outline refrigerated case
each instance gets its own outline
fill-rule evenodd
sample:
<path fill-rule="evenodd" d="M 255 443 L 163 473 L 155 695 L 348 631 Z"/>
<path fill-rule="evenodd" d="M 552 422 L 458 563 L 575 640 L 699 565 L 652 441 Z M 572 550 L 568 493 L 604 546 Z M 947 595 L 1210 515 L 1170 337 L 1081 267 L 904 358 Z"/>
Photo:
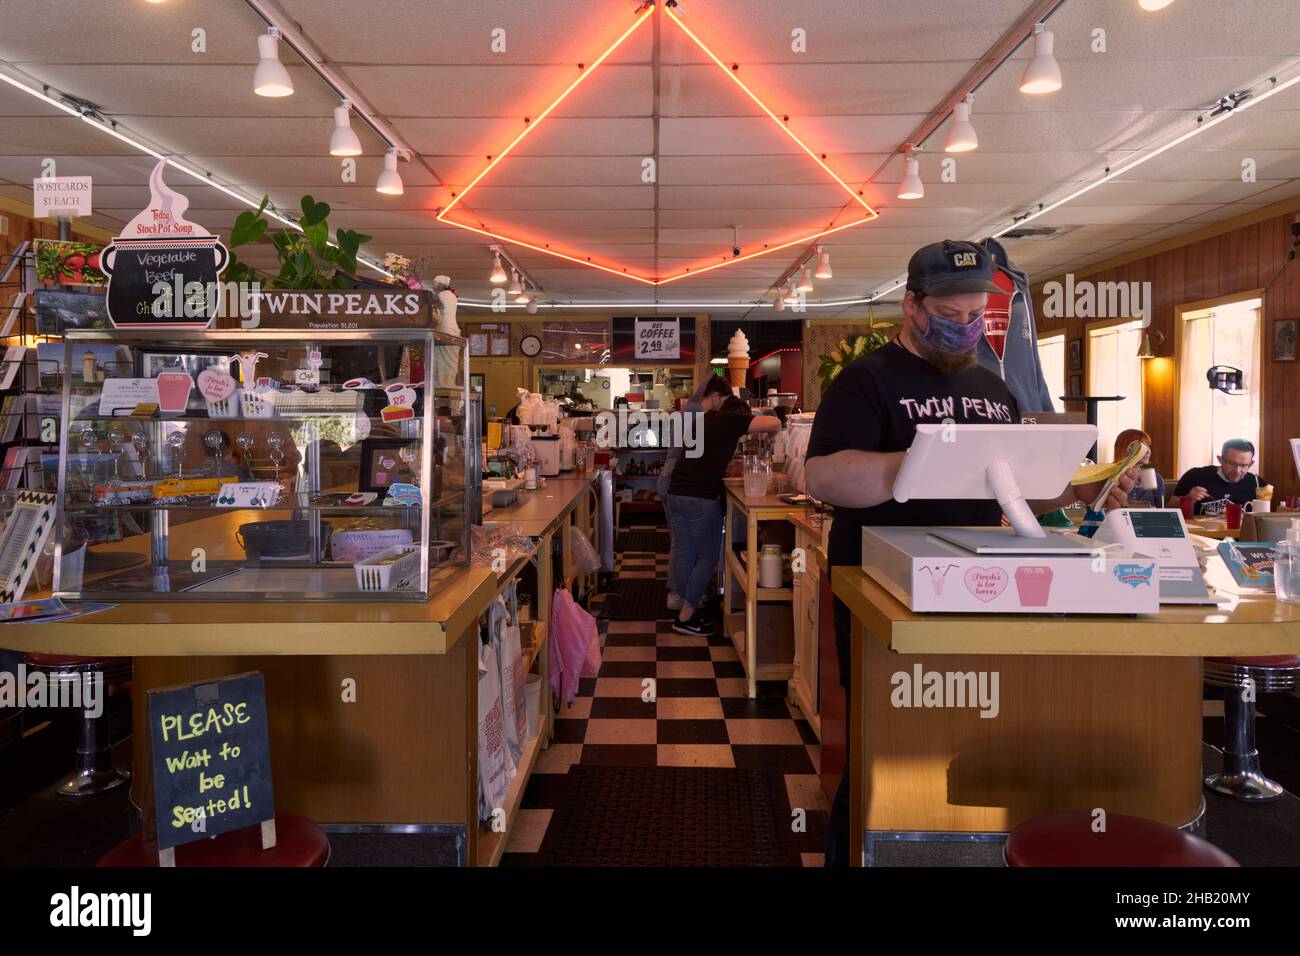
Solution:
<path fill-rule="evenodd" d="M 426 600 L 468 564 L 468 496 L 480 453 L 469 404 L 466 340 L 431 330 L 321 331 L 254 330 L 69 332 L 64 345 L 54 591 L 59 597 L 96 600 Z M 109 346 L 134 374 L 132 381 L 83 373 L 79 356 Z"/>

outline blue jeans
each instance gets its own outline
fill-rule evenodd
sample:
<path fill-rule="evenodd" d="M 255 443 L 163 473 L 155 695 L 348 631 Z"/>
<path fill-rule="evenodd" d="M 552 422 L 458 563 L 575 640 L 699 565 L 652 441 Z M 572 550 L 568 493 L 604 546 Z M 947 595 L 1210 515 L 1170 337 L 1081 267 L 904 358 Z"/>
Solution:
<path fill-rule="evenodd" d="M 722 515 L 719 500 L 678 495 L 669 497 L 674 533 L 673 580 L 679 585 L 682 602 L 697 610 L 704 601 L 718 558 L 722 537 Z"/>
<path fill-rule="evenodd" d="M 665 520 L 670 540 L 670 546 L 667 579 L 668 593 L 680 595 L 682 585 L 678 578 L 676 569 L 678 549 L 676 542 L 676 531 L 674 524 L 672 506 L 667 490 L 671 473 L 660 475 L 657 485 L 657 489 L 665 514 Z"/>

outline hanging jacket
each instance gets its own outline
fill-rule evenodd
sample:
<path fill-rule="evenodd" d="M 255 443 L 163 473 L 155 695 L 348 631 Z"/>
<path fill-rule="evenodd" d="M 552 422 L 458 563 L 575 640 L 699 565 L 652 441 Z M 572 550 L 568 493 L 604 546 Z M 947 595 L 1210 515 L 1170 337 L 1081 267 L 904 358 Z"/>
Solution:
<path fill-rule="evenodd" d="M 991 255 L 997 268 L 1012 280 L 1012 289 L 1010 293 L 1008 323 L 1002 357 L 998 356 L 986 337 L 977 345 L 977 356 L 980 365 L 998 375 L 1015 398 L 1022 412 L 1054 412 L 1051 392 L 1044 378 L 1039 357 L 1036 326 L 1027 275 L 1011 263 L 1005 250 L 997 240 L 990 237 L 980 243 Z"/>

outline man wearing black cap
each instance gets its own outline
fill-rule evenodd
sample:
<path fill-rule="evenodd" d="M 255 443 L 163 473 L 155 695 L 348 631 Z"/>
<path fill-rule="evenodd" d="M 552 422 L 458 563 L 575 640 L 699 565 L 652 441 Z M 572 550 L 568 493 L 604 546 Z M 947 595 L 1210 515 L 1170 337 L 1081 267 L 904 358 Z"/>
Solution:
<path fill-rule="evenodd" d="M 978 365 L 976 349 L 985 329 L 983 314 L 988 294 L 1001 291 L 992 280 L 993 263 L 987 250 L 970 242 L 947 240 L 920 248 L 910 259 L 901 328 L 895 340 L 844 368 L 824 394 L 814 420 L 805 469 L 808 493 L 836 508 L 827 551 L 830 564 L 861 567 L 861 529 L 865 526 L 998 526 L 1001 522 L 1001 508 L 994 500 L 893 500 L 893 485 L 918 423 L 1019 424 L 1019 407 L 1000 377 Z M 849 773 L 847 766 L 832 811 L 827 866 L 850 865 L 848 834 Z M 848 690 L 850 671 L 850 613 L 838 599 L 833 601 L 841 684 Z M 1057 500 L 1031 503 L 1039 514 L 1080 500 L 1091 501 L 1100 491 L 1099 485 L 1069 487 Z M 1131 472 L 1121 477 L 1105 507 L 1121 507 L 1137 476 Z"/>

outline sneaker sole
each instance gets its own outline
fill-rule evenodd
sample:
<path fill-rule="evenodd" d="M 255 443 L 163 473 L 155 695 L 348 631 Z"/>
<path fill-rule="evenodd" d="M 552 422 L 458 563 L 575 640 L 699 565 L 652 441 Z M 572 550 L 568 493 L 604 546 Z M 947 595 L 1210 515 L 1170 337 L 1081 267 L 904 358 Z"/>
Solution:
<path fill-rule="evenodd" d="M 713 636 L 715 632 L 708 630 L 697 630 L 684 627 L 674 624 L 673 629 L 676 633 L 687 636 L 702 637 L 708 637 Z"/>

